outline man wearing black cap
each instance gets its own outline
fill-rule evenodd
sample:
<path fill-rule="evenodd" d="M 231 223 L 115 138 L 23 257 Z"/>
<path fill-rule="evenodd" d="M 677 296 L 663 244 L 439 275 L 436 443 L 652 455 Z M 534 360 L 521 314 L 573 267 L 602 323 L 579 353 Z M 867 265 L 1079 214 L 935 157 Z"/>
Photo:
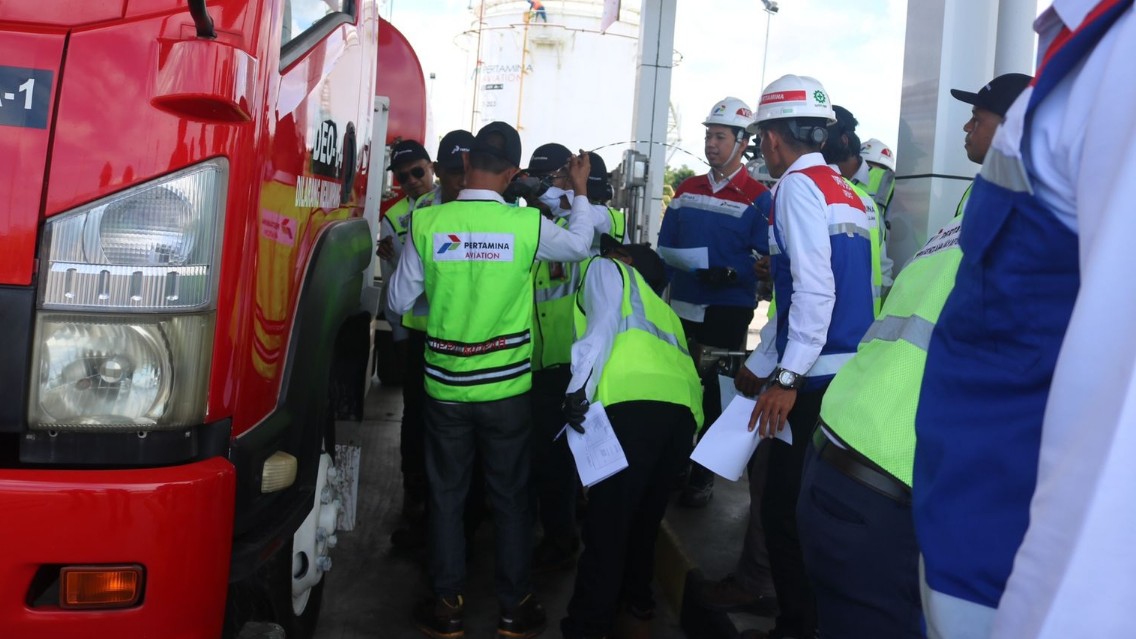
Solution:
<path fill-rule="evenodd" d="M 419 141 L 403 140 L 394 144 L 391 150 L 391 161 L 390 168 L 396 182 L 406 196 L 386 211 L 381 224 L 378 255 L 385 260 L 396 262 L 405 242 L 410 216 L 416 205 L 418 199 L 434 187 L 434 172 L 429 154 Z"/>
<path fill-rule="evenodd" d="M 951 95 L 962 102 L 972 105 L 972 116 L 964 125 L 963 129 L 966 133 L 964 144 L 968 159 L 977 164 L 983 164 L 996 130 L 1003 122 L 1007 111 L 1014 101 L 1029 84 L 1032 79 L 1029 75 L 1017 73 L 1007 73 L 994 78 L 976 92 L 969 92 L 951 88 Z M 968 200 L 974 183 L 967 187 L 956 209 L 956 217 L 961 214 Z"/>
<path fill-rule="evenodd" d="M 972 116 L 963 127 L 968 159 L 984 165 L 956 208 L 947 238 L 960 249 L 950 289 L 925 285 L 942 296 L 932 331 L 922 327 L 921 349 L 927 354 L 914 415 L 914 455 L 912 469 L 912 516 L 920 554 L 922 604 L 930 637 L 990 636 L 990 623 L 1008 577 L 1015 549 L 1025 531 L 1038 456 L 1037 439 L 1054 357 L 1061 343 L 1060 317 L 1076 290 L 1076 278 L 1063 270 L 1077 264 L 1076 243 L 1066 244 L 1067 252 L 1039 250 L 1040 245 L 1065 242 L 1063 227 L 1039 206 L 1020 161 L 995 150 L 994 139 L 1005 134 L 1002 125 L 1008 112 L 1033 79 L 1027 75 L 1014 73 L 997 76 L 975 92 L 950 90 L 953 97 L 972 106 Z M 926 248 L 915 255 L 917 260 L 930 251 Z"/>
<path fill-rule="evenodd" d="M 689 454 L 692 437 L 703 421 L 701 383 L 686 347 L 686 337 L 680 319 L 658 295 L 668 284 L 662 259 L 646 245 L 624 245 L 607 234 L 601 237 L 602 257 L 587 262 L 582 286 L 576 295 L 575 319 L 577 339 L 572 348 L 572 378 L 565 400 L 565 418 L 573 429 L 584 433 L 583 419 L 591 402 L 601 403 L 627 456 L 628 468 L 590 487 L 588 515 L 583 525 L 584 551 L 579 562 L 574 591 L 561 627 L 565 639 L 608 637 L 622 604 L 634 625 L 647 625 L 655 607 L 650 585 L 653 574 L 655 540 L 667 504 L 670 486 Z"/>
<path fill-rule="evenodd" d="M 405 526 L 397 529 L 391 535 L 392 545 L 397 549 L 420 549 L 425 547 L 425 507 L 428 490 L 425 465 L 423 412 L 425 403 L 424 374 L 425 333 L 429 307 L 424 298 L 420 296 L 413 309 L 392 321 L 392 326 L 401 321 L 401 327 L 407 331 L 402 390 L 404 405 L 400 434 L 400 450 L 404 489 L 404 517 L 408 520 Z M 439 143 L 437 157 L 433 165 L 434 173 L 439 179 L 439 185 L 417 198 L 405 228 L 411 228 L 414 215 L 427 207 L 455 200 L 464 183 L 463 155 L 469 152 L 474 142 L 473 134 L 464 130 L 455 130 L 446 134 Z M 467 531 L 472 533 L 474 527 L 467 521 Z M 476 510 L 467 517 L 476 521 Z M 478 493 L 476 481 L 473 492 Z"/>
<path fill-rule="evenodd" d="M 497 635 L 512 638 L 536 637 L 545 627 L 545 613 L 532 594 L 530 574 L 532 524 L 528 501 L 532 309 L 534 304 L 531 266 L 534 260 L 579 261 L 587 257 L 595 227 L 589 208 L 570 215 L 567 230 L 541 217 L 536 209 L 510 207 L 501 195 L 519 170 L 522 148 L 517 131 L 507 124 L 495 121 L 480 129 L 465 160 L 465 186 L 456 201 L 435 206 L 415 222 L 391 283 L 387 301 L 395 312 L 408 312 L 423 293 L 432 309 L 428 316 L 425 381 L 426 463 L 429 482 L 429 569 L 434 597 L 415 610 L 414 621 L 420 630 L 431 637 L 463 637 L 463 597 L 466 558 L 462 516 L 475 449 L 481 453 L 496 526 L 497 592 L 501 608 Z M 588 173 L 586 156 L 570 161 L 569 172 Z"/>
<path fill-rule="evenodd" d="M 629 242 L 629 237 L 626 231 L 626 218 L 623 212 L 607 204 L 614 196 L 614 191 L 610 181 L 610 175 L 607 170 L 606 164 L 600 155 L 594 152 L 588 152 L 591 162 L 591 170 L 587 178 L 587 197 L 593 206 L 601 209 L 601 216 L 606 215 L 607 220 L 598 230 L 602 233 L 610 234 L 617 242 L 625 244 Z"/>

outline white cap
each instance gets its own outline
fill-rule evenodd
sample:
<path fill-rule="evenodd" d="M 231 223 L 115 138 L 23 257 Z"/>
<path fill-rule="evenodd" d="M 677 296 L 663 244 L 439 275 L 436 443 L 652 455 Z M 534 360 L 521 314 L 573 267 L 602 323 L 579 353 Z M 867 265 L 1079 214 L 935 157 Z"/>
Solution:
<path fill-rule="evenodd" d="M 740 128 L 748 132 L 754 120 L 753 112 L 744 101 L 734 97 L 726 97 L 715 104 L 703 124 L 704 126 L 717 125 Z"/>
<path fill-rule="evenodd" d="M 881 165 L 894 172 L 895 170 L 895 158 L 894 154 L 890 148 L 878 139 L 872 138 L 863 143 L 860 149 L 860 155 L 865 161 Z"/>
<path fill-rule="evenodd" d="M 806 76 L 786 75 L 774 81 L 764 89 L 757 111 L 755 126 L 766 121 L 778 119 L 813 118 L 823 118 L 830 124 L 836 122 L 836 117 L 829 97 L 823 86 L 816 79 Z"/>

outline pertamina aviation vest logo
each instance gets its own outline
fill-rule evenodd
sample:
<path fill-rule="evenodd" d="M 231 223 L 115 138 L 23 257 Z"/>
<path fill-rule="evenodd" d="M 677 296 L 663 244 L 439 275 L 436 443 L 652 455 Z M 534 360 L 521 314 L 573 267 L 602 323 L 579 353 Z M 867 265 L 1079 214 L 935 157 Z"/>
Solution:
<path fill-rule="evenodd" d="M 509 233 L 434 233 L 433 240 L 435 261 L 513 262 L 514 235 Z"/>

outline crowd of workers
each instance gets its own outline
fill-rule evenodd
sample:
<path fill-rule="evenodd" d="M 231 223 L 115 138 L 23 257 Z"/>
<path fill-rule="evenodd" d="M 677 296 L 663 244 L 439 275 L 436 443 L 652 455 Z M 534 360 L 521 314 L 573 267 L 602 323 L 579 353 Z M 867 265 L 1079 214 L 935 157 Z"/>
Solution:
<path fill-rule="evenodd" d="M 463 637 L 465 560 L 472 487 L 488 496 L 495 528 L 500 637 L 536 637 L 548 624 L 529 577 L 533 570 L 576 567 L 576 582 L 561 631 L 567 639 L 646 635 L 655 604 L 651 591 L 655 539 L 670 496 L 696 438 L 721 412 L 716 376 L 700 373 L 695 345 L 743 352 L 762 281 L 771 281 L 771 312 L 758 345 L 734 378 L 738 392 L 757 398 L 748 428 L 764 439 L 748 465 L 751 511 L 736 571 L 697 588 L 704 606 L 776 616 L 774 638 L 1122 636 L 1123 612 L 1081 580 L 1106 560 L 1091 539 L 1118 540 L 1096 504 L 1065 485 L 1072 477 L 1115 502 L 1133 471 L 1103 447 L 1072 443 L 1084 398 L 1110 438 L 1120 438 L 1125 391 L 1085 374 L 1102 347 L 1092 330 L 1120 322 L 1082 316 L 1081 304 L 1099 311 L 1117 277 L 1095 273 L 1125 251 L 1107 232 L 1118 197 L 1136 188 L 1136 157 L 1130 145 L 1136 117 L 1123 100 L 1100 100 L 1109 77 L 1131 77 L 1124 52 L 1136 43 L 1131 0 L 1060 2 L 1037 19 L 1041 53 L 1037 76 L 1002 74 L 975 91 L 950 91 L 973 110 L 964 127 L 967 158 L 983 167 L 946 224 L 895 275 L 886 251 L 887 215 L 895 187 L 893 153 L 875 138 L 861 144 L 855 117 L 811 77 L 787 75 L 765 87 L 755 112 L 735 97 L 716 102 L 705 120 L 708 172 L 680 184 L 663 218 L 657 249 L 629 243 L 602 158 L 550 142 L 533 151 L 524 169 L 518 132 L 501 122 L 444 136 L 433 164 L 420 142 L 402 141 L 392 148 L 391 169 L 408 197 L 386 213 L 378 249 L 389 281 L 385 304 L 406 362 L 402 451 L 408 529 L 396 532 L 395 544 L 424 540 L 432 594 L 413 614 L 417 627 L 431 637 Z M 575 520 L 581 493 L 562 429 L 584 432 L 599 404 L 628 457 L 628 467 L 586 490 L 586 518 Z M 681 504 L 703 507 L 713 495 L 713 474 L 695 464 L 682 487 Z M 774 186 L 771 191 L 747 172 L 742 156 L 754 137 Z M 1057 599 L 1066 596 L 1097 613 L 1091 620 Z M 1073 447 L 1091 467 L 1065 459 L 1061 445 Z M 1056 376 L 1076 392 L 1049 394 Z M 1099 113 L 1108 131 L 1078 115 Z M 1130 355 L 1136 345 L 1126 336 L 1117 346 Z M 771 437 L 788 427 L 792 444 Z"/>

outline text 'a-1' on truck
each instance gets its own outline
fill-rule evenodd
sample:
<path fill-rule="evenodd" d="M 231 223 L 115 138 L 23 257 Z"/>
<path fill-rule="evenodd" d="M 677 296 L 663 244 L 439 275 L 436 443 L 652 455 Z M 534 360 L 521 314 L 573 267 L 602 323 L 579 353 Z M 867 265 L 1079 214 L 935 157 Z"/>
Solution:
<path fill-rule="evenodd" d="M 0 327 L 0 512 L 0 638 L 129 637 L 309 636 L 314 626 L 341 505 L 334 436 L 335 418 L 361 415 L 372 313 L 361 297 L 370 282 L 377 204 L 368 212 L 368 174 L 381 170 L 385 139 L 372 140 L 381 21 L 375 0 L 212 0 L 0 1 Z"/>

